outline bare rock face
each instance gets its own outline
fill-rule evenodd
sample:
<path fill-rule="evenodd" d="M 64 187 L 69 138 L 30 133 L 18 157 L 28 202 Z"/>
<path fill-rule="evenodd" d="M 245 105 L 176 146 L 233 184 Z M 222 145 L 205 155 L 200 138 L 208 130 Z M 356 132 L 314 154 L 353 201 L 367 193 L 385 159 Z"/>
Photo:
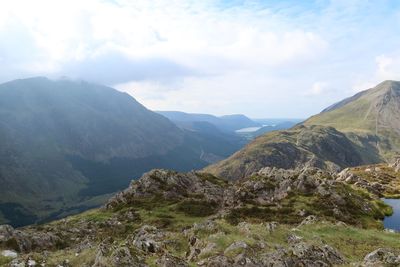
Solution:
<path fill-rule="evenodd" d="M 380 248 L 365 256 L 363 263 L 366 266 L 400 266 L 400 253 L 396 253 L 391 249 L 384 248 Z"/>
<path fill-rule="evenodd" d="M 106 203 L 105 208 L 111 209 L 121 204 L 128 204 L 136 199 L 151 198 L 149 197 L 159 196 L 166 200 L 184 199 L 191 195 L 200 195 L 209 201 L 218 202 L 222 200 L 224 192 L 224 186 L 226 182 L 209 174 L 193 172 L 187 173 L 179 173 L 172 171 L 156 169 L 144 174 L 139 180 L 132 182 L 129 188 L 112 198 Z"/>

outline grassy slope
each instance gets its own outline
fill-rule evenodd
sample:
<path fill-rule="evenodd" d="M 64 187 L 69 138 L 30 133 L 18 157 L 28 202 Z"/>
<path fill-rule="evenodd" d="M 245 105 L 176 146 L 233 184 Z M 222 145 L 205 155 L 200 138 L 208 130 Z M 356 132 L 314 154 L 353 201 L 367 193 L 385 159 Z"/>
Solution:
<path fill-rule="evenodd" d="M 346 133 L 349 137 L 354 139 L 354 135 L 363 136 L 376 136 L 375 142 L 374 146 L 378 149 L 380 155 L 387 160 L 399 154 L 400 142 L 399 134 L 400 126 L 399 114 L 400 100 L 399 96 L 400 88 L 400 82 L 386 81 L 373 88 L 363 92 L 363 94 L 349 102 L 327 111 L 313 116 L 304 122 L 305 125 L 321 125 L 333 127 L 340 131 Z"/>

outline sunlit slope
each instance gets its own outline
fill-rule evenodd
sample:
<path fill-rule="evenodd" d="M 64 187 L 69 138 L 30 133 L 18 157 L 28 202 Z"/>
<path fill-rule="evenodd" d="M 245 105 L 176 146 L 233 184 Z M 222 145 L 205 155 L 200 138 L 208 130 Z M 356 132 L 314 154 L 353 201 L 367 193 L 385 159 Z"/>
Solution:
<path fill-rule="evenodd" d="M 304 125 L 320 125 L 333 127 L 345 133 L 352 133 L 363 136 L 368 135 L 376 135 L 376 146 L 381 156 L 388 160 L 399 153 L 400 149 L 400 82 L 394 81 L 385 81 L 373 88 L 362 92 L 348 99 L 346 99 L 332 106 L 321 113 L 312 117 L 304 122 Z"/>

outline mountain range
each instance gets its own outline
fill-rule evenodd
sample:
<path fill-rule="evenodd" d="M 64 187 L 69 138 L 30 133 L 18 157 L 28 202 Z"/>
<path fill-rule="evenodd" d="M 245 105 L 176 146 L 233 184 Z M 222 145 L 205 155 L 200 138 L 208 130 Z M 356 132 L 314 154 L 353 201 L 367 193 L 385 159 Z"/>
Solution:
<path fill-rule="evenodd" d="M 272 166 L 284 168 L 300 168 L 304 166 L 311 166 L 334 171 L 338 171 L 347 167 L 384 162 L 389 162 L 399 154 L 400 142 L 400 82 L 392 81 L 385 81 L 372 88 L 361 92 L 351 97 L 337 103 L 288 130 L 272 132 L 259 137 L 242 149 L 227 159 L 207 167 L 205 170 L 217 175 L 231 179 L 237 179 L 247 176 L 265 166 Z"/>

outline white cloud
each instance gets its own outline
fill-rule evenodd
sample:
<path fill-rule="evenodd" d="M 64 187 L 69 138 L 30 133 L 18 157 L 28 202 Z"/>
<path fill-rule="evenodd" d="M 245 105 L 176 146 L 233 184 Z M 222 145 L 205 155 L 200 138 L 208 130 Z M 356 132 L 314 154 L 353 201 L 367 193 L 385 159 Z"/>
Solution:
<path fill-rule="evenodd" d="M 389 55 L 383 54 L 376 57 L 374 67 L 372 73 L 367 76 L 361 76 L 353 83 L 352 88 L 354 92 L 359 92 L 371 88 L 375 86 L 379 83 L 385 80 L 400 80 L 400 53 L 393 52 Z"/>
<path fill-rule="evenodd" d="M 377 75 L 378 79 L 383 80 L 393 80 L 400 79 L 400 54 L 396 56 L 394 57 L 396 58 L 385 55 L 381 55 L 377 57 L 376 56 L 377 71 Z"/>
<path fill-rule="evenodd" d="M 307 92 L 306 91 L 306 95 L 312 96 L 319 95 L 320 95 L 329 91 L 328 84 L 329 83 L 323 82 L 314 82 L 312 85 L 311 89 Z"/>
<path fill-rule="evenodd" d="M 191 0 L 155 1 L 102 0 L 70 1 L 38 0 L 0 0 L 0 81 L 32 75 L 69 76 L 117 86 L 119 90 L 127 91 L 148 107 L 155 109 L 170 109 L 223 114 L 243 112 L 253 116 L 306 116 L 321 110 L 324 106 L 351 94 L 353 89 L 384 78 L 398 78 L 398 58 L 395 52 L 400 41 L 399 18 L 391 6 L 372 1 L 317 1 L 311 4 L 280 1 L 276 3 L 259 1 L 244 1 L 238 4 L 211 0 L 197 1 Z"/>

